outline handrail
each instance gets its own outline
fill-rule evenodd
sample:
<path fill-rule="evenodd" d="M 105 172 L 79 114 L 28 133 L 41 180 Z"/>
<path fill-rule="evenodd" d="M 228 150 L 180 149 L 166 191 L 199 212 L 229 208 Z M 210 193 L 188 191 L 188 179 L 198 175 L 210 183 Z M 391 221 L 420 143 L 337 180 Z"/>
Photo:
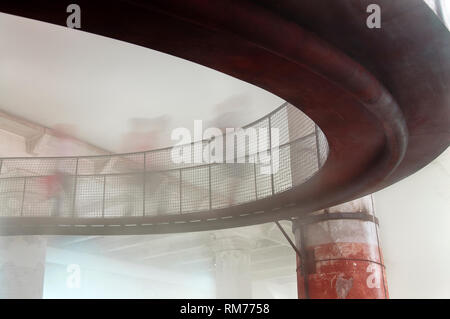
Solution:
<path fill-rule="evenodd" d="M 252 151 L 257 145 L 245 142 L 244 156 L 239 158 L 244 163 L 237 163 L 237 155 L 234 156 L 234 163 L 221 163 L 209 162 L 182 164 L 164 163 L 161 169 L 153 169 L 147 166 L 159 153 L 168 156 L 167 152 L 175 147 L 180 148 L 191 146 L 191 158 L 195 155 L 193 144 L 200 143 L 203 149 L 209 146 L 213 139 L 199 141 L 192 143 L 148 151 L 120 154 L 84 156 L 0 158 L 0 196 L 6 195 L 2 203 L 11 202 L 11 191 L 21 196 L 19 216 L 56 217 L 94 217 L 99 218 L 161 215 L 174 213 L 183 214 L 232 206 L 256 200 L 282 192 L 305 181 L 317 172 L 324 161 L 316 156 L 326 158 L 328 148 L 325 137 L 309 118 L 293 106 L 283 103 L 280 107 L 259 119 L 243 127 L 243 129 L 264 125 L 268 126 L 269 145 L 267 149 Z M 43 188 L 47 186 L 38 180 L 56 175 L 57 167 L 64 172 L 62 183 L 71 184 L 59 194 L 47 199 L 42 199 Z M 259 166 L 268 164 L 273 171 L 274 151 L 288 155 L 278 160 L 283 173 L 262 174 L 258 172 Z M 4 204 L 0 208 L 0 217 L 13 217 L 18 215 L 14 204 L 11 208 Z M 271 130 L 276 127 L 281 131 L 282 142 L 274 148 L 271 144 Z M 102 158 L 102 166 L 98 169 L 86 168 L 83 160 L 94 161 Z M 270 163 L 258 163 L 250 159 L 260 158 L 263 153 L 269 153 Z M 311 150 L 310 158 L 305 167 L 300 167 L 307 153 L 295 149 Z M 122 161 L 123 167 L 114 168 L 114 159 Z M 18 182 L 23 186 L 19 194 L 15 187 Z M 59 167 L 68 161 L 71 167 Z M 27 167 L 27 172 L 16 171 Z M 50 211 L 57 211 L 56 215 Z"/>

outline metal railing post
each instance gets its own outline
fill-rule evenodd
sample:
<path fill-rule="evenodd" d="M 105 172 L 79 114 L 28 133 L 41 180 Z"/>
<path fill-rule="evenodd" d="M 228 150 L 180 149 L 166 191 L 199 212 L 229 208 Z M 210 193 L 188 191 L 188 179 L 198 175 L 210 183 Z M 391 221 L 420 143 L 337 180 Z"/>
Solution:
<path fill-rule="evenodd" d="M 146 202 L 146 153 L 144 153 L 144 155 L 143 162 L 144 160 L 143 167 L 143 214 L 141 215 L 145 216 Z"/>
<path fill-rule="evenodd" d="M 257 200 L 258 199 L 257 186 L 256 168 L 256 159 L 255 159 L 253 164 L 254 172 L 254 180 L 255 196 L 255 200 Z"/>
<path fill-rule="evenodd" d="M 76 160 L 76 164 L 74 178 L 74 188 L 73 192 L 72 209 L 72 217 L 76 216 L 75 215 L 76 209 L 75 210 L 77 189 L 78 171 L 79 159 L 77 156 Z"/>
<path fill-rule="evenodd" d="M 318 133 L 318 129 L 317 125 L 313 126 L 316 128 L 314 130 L 315 134 L 316 148 L 316 152 L 318 168 L 319 170 L 321 166 L 320 149 Z"/>
<path fill-rule="evenodd" d="M 102 217 L 104 217 L 105 213 L 105 198 L 106 182 L 106 175 L 103 175 L 103 188 L 102 205 Z"/>
<path fill-rule="evenodd" d="M 179 211 L 181 215 L 182 213 L 182 170 L 180 167 L 179 172 L 179 199 L 180 209 Z"/>
<path fill-rule="evenodd" d="M 21 209 L 20 216 L 23 216 L 24 204 L 25 195 L 26 187 L 27 178 L 25 177 L 24 176 L 24 180 L 22 194 Z"/>
<path fill-rule="evenodd" d="M 208 166 L 209 185 L 209 210 L 213 209 L 212 208 L 212 191 L 211 174 L 211 161 Z"/>
<path fill-rule="evenodd" d="M 271 131 L 272 127 L 271 120 L 271 116 L 268 117 L 269 127 L 269 141 L 270 159 L 270 167 L 271 183 L 272 195 L 276 194 L 275 193 L 274 186 L 273 165 L 273 161 L 272 146 L 272 138 Z"/>
<path fill-rule="evenodd" d="M 209 210 L 212 210 L 212 180 L 211 171 L 212 173 L 211 164 L 212 166 L 211 157 L 211 143 L 215 141 L 216 137 L 217 136 L 214 136 L 210 138 L 208 142 L 208 165 L 209 191 Z M 224 147 L 223 138 L 222 139 L 222 148 Z M 217 152 L 217 150 L 214 151 Z M 222 154 L 224 154 L 223 151 Z"/>

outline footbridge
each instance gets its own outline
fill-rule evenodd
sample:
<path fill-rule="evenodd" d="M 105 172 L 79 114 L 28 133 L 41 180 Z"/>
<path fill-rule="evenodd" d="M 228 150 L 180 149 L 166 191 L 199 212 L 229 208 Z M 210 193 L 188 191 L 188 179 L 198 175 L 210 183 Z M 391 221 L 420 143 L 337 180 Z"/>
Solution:
<path fill-rule="evenodd" d="M 258 86 L 284 99 L 287 103 L 247 127 L 266 128 L 268 141 L 274 128 L 279 132 L 280 144 L 260 151 L 252 142 L 244 145 L 245 155 L 238 163 L 175 164 L 170 157 L 172 148 L 136 153 L 99 156 L 52 158 L 0 158 L 0 235 L 42 234 L 83 235 L 163 233 L 227 228 L 302 217 L 312 212 L 370 194 L 402 179 L 422 168 L 444 151 L 450 143 L 448 89 L 450 81 L 450 39 L 447 29 L 424 3 L 418 0 L 378 0 L 383 9 L 381 29 L 369 29 L 366 23 L 368 1 L 281 1 L 160 0 L 79 1 L 83 16 L 81 30 L 150 48 L 198 63 Z M 1 1 L 0 12 L 7 13 L 65 26 L 69 1 L 31 1 Z M 64 177 L 64 191 L 59 198 L 42 198 L 44 180 L 55 173 L 55 167 Z M 270 158 L 271 174 L 262 174 L 259 160 L 261 152 Z M 196 150 L 207 148 L 212 141 L 201 141 L 201 148 L 191 147 L 193 158 Z"/>

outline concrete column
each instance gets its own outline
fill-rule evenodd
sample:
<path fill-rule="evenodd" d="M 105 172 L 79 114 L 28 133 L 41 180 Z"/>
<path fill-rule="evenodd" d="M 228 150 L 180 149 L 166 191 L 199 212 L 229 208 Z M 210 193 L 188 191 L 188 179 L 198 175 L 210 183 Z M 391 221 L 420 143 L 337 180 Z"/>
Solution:
<path fill-rule="evenodd" d="M 251 258 L 250 254 L 252 245 L 251 241 L 245 238 L 238 236 L 232 236 L 219 232 L 212 236 L 212 248 L 215 254 L 215 261 L 214 265 L 215 269 L 216 289 L 216 298 L 236 298 L 243 299 L 252 297 L 252 283 L 250 270 L 251 264 Z"/>
<path fill-rule="evenodd" d="M 39 236 L 6 236 L 0 238 L 0 299 L 38 299 L 42 298 L 43 294 L 44 273 L 46 249 L 46 238 Z"/>
<path fill-rule="evenodd" d="M 298 298 L 343 299 L 359 298 L 378 299 L 388 298 L 388 293 L 383 260 L 379 244 L 378 229 L 374 215 L 371 195 L 366 197 L 320 211 L 301 219 L 296 220 L 293 224 L 293 230 L 296 240 L 296 245 L 300 248 L 304 261 L 297 257 Z"/>

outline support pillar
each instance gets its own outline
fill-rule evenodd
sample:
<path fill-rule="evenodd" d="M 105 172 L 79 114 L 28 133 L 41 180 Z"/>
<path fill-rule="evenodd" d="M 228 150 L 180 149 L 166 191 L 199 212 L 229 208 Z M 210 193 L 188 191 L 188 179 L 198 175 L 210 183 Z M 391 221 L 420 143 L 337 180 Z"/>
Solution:
<path fill-rule="evenodd" d="M 213 243 L 212 248 L 215 254 L 215 261 L 214 265 L 215 269 L 216 289 L 216 298 L 221 299 L 248 299 L 252 297 L 252 284 L 250 268 L 251 266 L 251 252 L 252 242 L 248 239 L 239 236 L 235 236 L 217 232 L 213 237 Z"/>
<path fill-rule="evenodd" d="M 377 220 L 373 213 L 373 205 L 371 195 L 366 197 L 320 211 L 306 217 L 294 221 L 293 226 L 296 242 L 304 260 L 297 256 L 298 298 L 324 299 L 381 299 L 388 298 L 388 292 L 385 274 L 385 269 L 380 247 Z"/>
<path fill-rule="evenodd" d="M 6 236 L 0 238 L 0 299 L 39 299 L 43 297 L 43 289 L 45 264 L 46 246 L 46 241 L 44 237 L 38 236 Z"/>

